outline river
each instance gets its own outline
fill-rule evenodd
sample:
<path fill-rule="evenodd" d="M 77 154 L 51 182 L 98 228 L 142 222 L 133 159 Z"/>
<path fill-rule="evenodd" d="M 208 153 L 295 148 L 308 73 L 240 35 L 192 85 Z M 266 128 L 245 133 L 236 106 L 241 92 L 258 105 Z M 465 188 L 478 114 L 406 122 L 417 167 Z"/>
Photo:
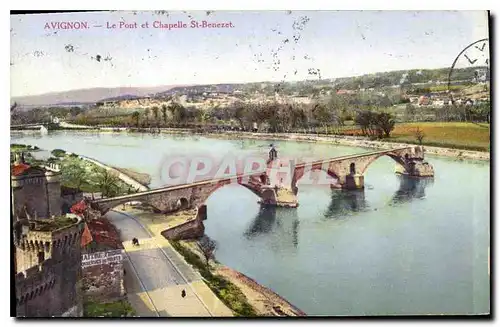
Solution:
<path fill-rule="evenodd" d="M 273 290 L 310 315 L 457 314 L 475 314 L 489 312 L 490 290 L 488 268 L 488 252 L 490 241 L 490 167 L 488 162 L 461 161 L 429 155 L 427 159 L 435 168 L 434 180 L 409 180 L 394 174 L 395 162 L 388 157 L 379 158 L 366 170 L 364 191 L 333 191 L 326 187 L 299 184 L 299 208 L 292 209 L 261 210 L 255 195 L 241 186 L 231 185 L 219 189 L 207 199 L 208 218 L 205 222 L 206 234 L 218 242 L 216 256 L 219 261 L 245 274 Z M 166 157 L 178 154 L 208 152 L 217 158 L 229 153 L 259 153 L 266 155 L 269 140 L 226 140 L 194 136 L 185 136 L 55 131 L 48 134 L 11 132 L 11 143 L 32 144 L 44 149 L 59 148 L 91 157 L 108 164 L 151 174 L 153 187 L 162 185 L 162 164 Z M 366 152 L 374 150 L 323 144 L 275 141 L 281 156 L 323 158 Z"/>

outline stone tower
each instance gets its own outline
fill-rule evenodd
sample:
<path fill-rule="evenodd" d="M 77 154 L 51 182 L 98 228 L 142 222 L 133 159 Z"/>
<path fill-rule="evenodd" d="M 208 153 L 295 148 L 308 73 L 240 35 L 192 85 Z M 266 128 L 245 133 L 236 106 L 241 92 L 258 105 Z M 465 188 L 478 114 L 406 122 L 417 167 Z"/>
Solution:
<path fill-rule="evenodd" d="M 41 167 L 37 167 L 31 166 L 25 163 L 21 154 L 21 157 L 16 158 L 16 163 L 12 166 L 11 179 L 12 207 L 14 220 L 28 218 L 28 219 L 49 218 L 53 216 L 57 216 L 61 214 L 62 201 L 61 198 L 60 173 L 47 170 Z"/>
<path fill-rule="evenodd" d="M 14 225 L 14 240 L 15 262 L 16 316 L 35 317 L 68 316 L 82 316 L 82 300 L 80 288 L 81 270 L 81 236 L 85 225 L 81 218 L 60 217 L 56 219 L 46 219 L 37 221 L 24 219 L 17 221 Z"/>

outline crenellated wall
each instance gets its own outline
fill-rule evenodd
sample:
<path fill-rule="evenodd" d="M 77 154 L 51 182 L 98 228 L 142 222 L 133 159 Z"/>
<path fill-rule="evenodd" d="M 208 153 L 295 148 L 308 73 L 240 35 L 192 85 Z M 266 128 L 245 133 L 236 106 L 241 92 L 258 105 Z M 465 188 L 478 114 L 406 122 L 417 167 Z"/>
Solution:
<path fill-rule="evenodd" d="M 14 227 L 15 233 L 14 241 L 16 253 L 16 269 L 17 273 L 15 277 L 16 287 L 16 316 L 39 317 L 60 316 L 70 314 L 81 315 L 82 309 L 80 285 L 81 271 L 81 250 L 80 241 L 84 226 L 82 218 L 77 218 L 76 222 L 66 227 L 50 231 L 40 231 L 35 229 L 34 222 L 21 222 Z"/>

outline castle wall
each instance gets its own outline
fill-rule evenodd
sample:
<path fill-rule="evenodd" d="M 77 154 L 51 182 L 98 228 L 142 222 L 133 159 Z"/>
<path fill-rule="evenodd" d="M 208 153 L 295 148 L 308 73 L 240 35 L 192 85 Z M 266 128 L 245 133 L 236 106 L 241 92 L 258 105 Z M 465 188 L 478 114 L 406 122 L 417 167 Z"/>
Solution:
<path fill-rule="evenodd" d="M 23 233 L 15 238 L 16 248 L 16 265 L 19 272 L 16 276 L 16 316 L 45 317 L 67 315 L 82 314 L 82 300 L 80 288 L 81 268 L 81 250 L 80 241 L 83 228 L 83 221 L 79 220 L 78 222 L 68 227 L 50 232 L 32 231 L 23 229 Z M 37 254 L 43 251 L 45 259 L 42 263 L 28 268 L 27 265 L 38 260 Z"/>
<path fill-rule="evenodd" d="M 42 174 L 23 176 L 13 176 L 11 180 L 14 214 L 22 218 L 26 218 L 26 214 L 24 208 L 26 205 L 26 210 L 31 217 L 44 218 L 50 218 L 52 215 L 57 216 L 61 214 L 61 207 L 62 203 L 59 176 L 53 173 Z"/>
<path fill-rule="evenodd" d="M 53 215 L 57 216 L 61 215 L 62 200 L 61 195 L 61 186 L 59 182 L 52 182 L 47 184 L 47 204 L 49 212 L 49 217 Z"/>
<path fill-rule="evenodd" d="M 61 199 L 62 205 L 61 203 L 61 208 L 65 207 L 66 208 L 68 209 L 67 211 L 69 212 L 69 208 L 70 208 L 75 204 L 83 200 L 83 193 L 81 192 L 77 192 L 79 193 L 71 194 L 67 194 L 62 196 Z M 62 212 L 63 214 L 68 212 Z"/>
<path fill-rule="evenodd" d="M 48 217 L 48 206 L 46 184 L 43 179 L 39 178 L 40 179 L 31 179 L 32 184 L 25 184 L 22 186 L 17 188 L 13 188 L 14 213 L 24 218 L 26 215 L 24 208 L 25 205 L 27 213 L 33 217 L 34 217 L 36 211 L 36 217 L 41 218 Z"/>
<path fill-rule="evenodd" d="M 103 251 L 92 253 L 84 253 L 82 256 L 82 288 L 86 299 L 101 302 L 111 301 L 123 297 L 125 293 L 123 281 L 123 249 Z"/>

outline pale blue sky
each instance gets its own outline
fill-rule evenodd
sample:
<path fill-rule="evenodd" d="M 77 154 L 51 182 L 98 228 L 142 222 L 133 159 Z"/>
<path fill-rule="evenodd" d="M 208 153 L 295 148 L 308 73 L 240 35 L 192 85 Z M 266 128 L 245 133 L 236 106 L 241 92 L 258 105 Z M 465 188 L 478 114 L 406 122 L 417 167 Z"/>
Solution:
<path fill-rule="evenodd" d="M 169 12 L 169 16 L 146 12 L 113 12 L 11 16 L 11 96 L 17 96 L 95 87 L 140 86 L 268 81 L 297 80 L 315 77 L 307 73 L 310 68 L 320 69 L 322 78 L 349 76 L 382 71 L 407 69 L 449 67 L 458 53 L 471 42 L 488 37 L 487 13 L 478 11 L 425 11 L 417 12 L 395 11 L 298 11 L 231 12 L 217 11 L 207 16 L 205 12 Z M 176 30 L 150 29 L 105 30 L 106 22 L 117 23 L 121 21 L 142 23 L 160 20 L 164 23 L 182 21 L 189 25 L 190 17 L 198 21 L 232 22 L 235 27 L 231 29 L 180 29 Z M 104 27 L 81 30 L 44 30 L 46 22 L 88 21 L 90 26 L 99 25 Z M 308 18 L 302 30 L 293 29 L 294 22 L 300 22 L 304 16 Z M 97 54 L 113 59 L 99 62 L 93 59 Z M 71 44 L 75 52 L 66 51 L 65 46 Z M 294 42 L 294 36 L 300 35 L 298 42 Z M 281 49 L 273 56 L 281 45 Z"/>

